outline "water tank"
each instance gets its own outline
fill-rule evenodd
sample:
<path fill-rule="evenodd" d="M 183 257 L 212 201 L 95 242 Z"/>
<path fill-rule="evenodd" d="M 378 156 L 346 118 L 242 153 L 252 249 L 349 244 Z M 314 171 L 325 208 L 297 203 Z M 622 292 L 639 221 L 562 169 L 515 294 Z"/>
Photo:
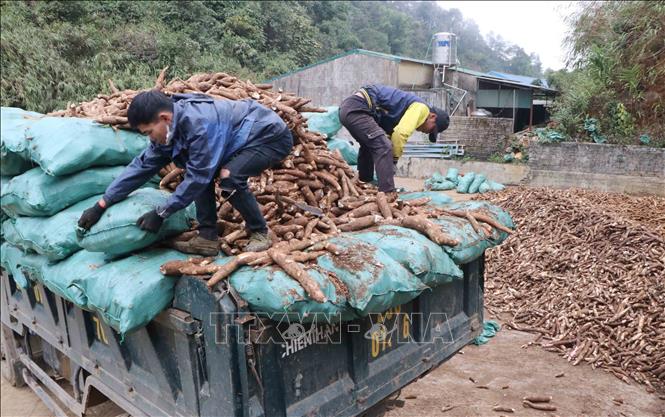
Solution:
<path fill-rule="evenodd" d="M 440 32 L 433 35 L 432 40 L 432 64 L 439 65 L 452 66 L 456 64 L 457 44 L 456 34 L 448 32 Z"/>

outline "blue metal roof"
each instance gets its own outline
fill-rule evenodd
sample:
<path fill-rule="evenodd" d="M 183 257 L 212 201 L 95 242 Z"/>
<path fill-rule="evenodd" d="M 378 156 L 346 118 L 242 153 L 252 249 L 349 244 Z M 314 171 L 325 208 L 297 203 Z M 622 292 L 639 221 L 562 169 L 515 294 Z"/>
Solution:
<path fill-rule="evenodd" d="M 521 84 L 532 85 L 535 80 L 539 80 L 541 84 L 540 85 L 544 87 L 549 88 L 546 80 L 538 78 L 526 76 L 504 73 L 496 71 L 490 71 L 486 74 L 488 75 L 517 82 Z"/>

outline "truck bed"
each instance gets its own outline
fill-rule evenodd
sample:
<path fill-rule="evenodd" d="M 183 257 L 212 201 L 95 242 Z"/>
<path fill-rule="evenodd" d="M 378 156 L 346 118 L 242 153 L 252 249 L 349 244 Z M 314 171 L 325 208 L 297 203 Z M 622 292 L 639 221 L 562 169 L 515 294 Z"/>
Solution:
<path fill-rule="evenodd" d="M 223 283 L 210 292 L 202 280 L 185 276 L 177 282 L 173 304 L 146 326 L 127 335 L 124 340 L 93 313 L 81 309 L 38 284 L 27 290 L 18 288 L 9 274 L 2 272 L 1 287 L 3 349 L 9 366 L 3 375 L 15 384 L 28 383 L 57 416 L 65 413 L 61 407 L 81 417 L 87 409 L 109 399 L 133 416 L 303 416 L 307 415 L 350 416 L 359 414 L 447 359 L 477 336 L 482 326 L 484 257 L 463 265 L 464 277 L 426 291 L 414 300 L 385 312 L 349 322 L 339 322 L 333 317 L 317 317 L 312 323 L 251 312 L 234 291 Z"/>

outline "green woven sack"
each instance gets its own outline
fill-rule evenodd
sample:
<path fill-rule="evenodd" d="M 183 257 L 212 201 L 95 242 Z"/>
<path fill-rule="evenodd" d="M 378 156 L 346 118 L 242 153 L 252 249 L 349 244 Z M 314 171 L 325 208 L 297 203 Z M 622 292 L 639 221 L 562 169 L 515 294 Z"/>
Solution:
<path fill-rule="evenodd" d="M 137 219 L 144 214 L 165 204 L 170 194 L 166 192 L 150 188 L 142 188 L 130 194 L 128 198 L 111 206 L 105 210 L 99 222 L 86 232 L 79 230 L 81 237 L 78 243 L 82 248 L 92 252 L 103 252 L 109 255 L 122 255 L 148 246 L 169 236 L 175 235 L 190 229 L 191 221 L 194 217 L 193 207 L 176 212 L 164 221 L 159 233 L 153 233 L 142 230 L 136 225 Z"/>
<path fill-rule="evenodd" d="M 486 249 L 498 245 L 508 237 L 507 233 L 494 229 L 492 236 L 488 237 L 479 233 L 474 230 L 472 225 L 467 219 L 453 216 L 444 216 L 431 220 L 442 226 L 443 231 L 460 242 L 457 246 L 441 246 L 449 254 L 456 264 L 461 265 L 472 261 L 481 256 Z M 447 209 L 458 211 L 476 211 L 483 212 L 498 220 L 498 222 L 507 227 L 513 229 L 515 227 L 511 217 L 507 212 L 500 208 L 484 201 L 465 201 L 448 205 Z"/>
<path fill-rule="evenodd" d="M 308 112 L 302 113 L 307 120 L 308 130 L 325 134 L 329 138 L 335 135 L 342 127 L 339 117 L 339 106 L 328 106 L 325 113 L 312 113 Z"/>
<path fill-rule="evenodd" d="M 72 287 L 72 283 L 76 280 L 84 280 L 89 278 L 98 269 L 108 263 L 106 256 L 102 253 L 96 253 L 84 251 L 80 251 L 65 259 L 59 262 L 46 265 L 42 268 L 42 281 L 50 290 L 70 301 L 82 308 L 87 308 L 87 295 L 80 288 Z"/>
<path fill-rule="evenodd" d="M 424 191 L 420 192 L 401 193 L 398 198 L 405 201 L 423 198 L 429 198 L 430 200 L 429 204 L 439 207 L 446 206 L 453 201 L 452 197 L 442 193 L 430 191 Z"/>
<path fill-rule="evenodd" d="M 43 256 L 31 254 L 26 254 L 19 248 L 5 241 L 0 247 L 0 264 L 12 277 L 15 283 L 21 288 L 26 289 L 31 286 L 31 281 L 42 281 L 42 268 L 48 264 L 48 260 Z"/>
<path fill-rule="evenodd" d="M 0 174 L 5 175 L 17 175 L 31 168 L 34 165 L 30 159 L 29 148 L 29 143 L 25 134 L 25 130 L 29 125 L 44 115 L 26 111 L 18 108 L 6 107 L 0 108 Z"/>
<path fill-rule="evenodd" d="M 98 265 L 83 274 L 78 272 L 82 263 L 79 259 L 68 262 L 73 256 L 65 261 L 66 265 L 61 266 L 59 277 L 71 276 L 71 281 L 68 286 L 70 293 L 79 296 L 81 300 L 85 299 L 84 308 L 98 313 L 106 323 L 119 332 L 122 338 L 128 333 L 149 323 L 154 317 L 171 304 L 174 294 L 174 288 L 177 278 L 162 275 L 159 268 L 164 263 L 173 260 L 185 260 L 187 256 L 179 252 L 166 249 L 156 249 L 147 251 L 115 261 L 102 264 L 97 264 L 101 258 L 96 254 L 81 251 L 77 254 L 81 258 L 92 260 L 91 264 Z"/>
<path fill-rule="evenodd" d="M 473 172 L 468 172 L 463 176 L 459 179 L 456 191 L 457 190 L 458 193 L 467 193 L 469 192 L 469 188 L 473 182 L 475 178 L 475 173 Z"/>
<path fill-rule="evenodd" d="M 125 167 L 114 167 L 94 168 L 70 175 L 55 177 L 46 174 L 39 168 L 32 169 L 18 176 L 13 177 L 1 190 L 1 206 L 4 211 L 13 217 L 19 216 L 50 216 L 88 197 L 103 193 L 109 184 L 122 173 Z"/>
<path fill-rule="evenodd" d="M 373 313 L 378 313 L 411 300 L 428 288 L 406 268 L 381 249 L 349 234 L 344 234 L 329 241 L 344 249 L 341 256 L 324 255 L 317 259 L 317 267 L 307 267 L 308 273 L 318 284 L 328 301 L 322 304 L 309 299 L 299 283 L 275 266 L 256 269 L 249 267 L 243 267 L 230 276 L 229 282 L 244 300 L 247 300 L 254 312 L 300 317 L 303 322 L 315 321 L 317 316 L 323 314 L 327 318 L 338 317 L 343 321 L 351 320 Z M 340 287 L 336 286 L 329 276 L 328 272 L 334 273 L 341 283 Z M 216 262 L 223 264 L 229 258 L 225 258 Z"/>
<path fill-rule="evenodd" d="M 97 195 L 82 201 L 50 217 L 20 217 L 10 219 L 2 223 L 2 230 L 4 238 L 9 242 L 25 250 L 32 251 L 45 256 L 51 261 L 63 259 L 81 249 L 77 237 L 77 223 L 83 211 L 92 206 L 100 199 L 102 195 Z"/>
<path fill-rule="evenodd" d="M 329 150 L 333 151 L 337 149 L 339 150 L 344 160 L 350 165 L 357 165 L 358 154 L 358 150 L 353 147 L 349 141 L 342 139 L 333 137 L 327 141 L 327 146 Z"/>
<path fill-rule="evenodd" d="M 39 164 L 47 174 L 56 176 L 65 175 L 81 171 L 92 166 L 105 166 L 124 165 L 129 163 L 147 147 L 148 141 L 147 137 L 134 132 L 123 130 L 116 130 L 87 119 L 64 117 L 43 117 L 28 126 L 25 132 L 26 137 L 30 140 L 30 155 L 32 160 Z"/>
<path fill-rule="evenodd" d="M 381 226 L 374 231 L 354 232 L 353 237 L 379 248 L 421 280 L 427 286 L 434 287 L 463 277 L 463 272 L 440 246 L 428 239 L 423 235 L 414 230 L 395 226 Z"/>
<path fill-rule="evenodd" d="M 483 174 L 476 174 L 474 178 L 472 183 L 470 185 L 467 192 L 470 194 L 474 194 L 479 192 L 479 187 L 485 182 L 486 178 Z"/>
<path fill-rule="evenodd" d="M 338 318 L 342 321 L 352 320 L 359 317 L 349 305 L 346 295 L 342 292 L 338 291 L 326 274 L 316 269 L 307 268 L 307 272 L 317 283 L 327 299 L 325 303 L 319 303 L 308 298 L 305 292 L 300 284 L 280 269 L 271 266 L 257 269 L 250 267 L 242 267 L 230 276 L 229 282 L 242 298 L 248 302 L 253 312 L 268 314 L 272 316 L 274 320 L 279 321 L 286 317 L 291 320 L 306 322 L 315 321 L 324 317 L 331 320 Z M 224 258 L 215 262 L 221 264 L 226 262 L 231 258 Z"/>

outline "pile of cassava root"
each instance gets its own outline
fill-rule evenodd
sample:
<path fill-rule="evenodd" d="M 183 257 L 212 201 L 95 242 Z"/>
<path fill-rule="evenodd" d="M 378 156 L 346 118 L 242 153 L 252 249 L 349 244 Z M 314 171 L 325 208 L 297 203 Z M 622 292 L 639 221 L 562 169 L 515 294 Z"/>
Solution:
<path fill-rule="evenodd" d="M 308 106 L 309 100 L 290 93 L 271 90 L 272 86 L 244 81 L 225 73 L 196 74 L 186 80 L 175 79 L 165 84 L 165 68 L 158 76 L 154 87 L 169 95 L 179 93 L 204 93 L 216 99 L 254 99 L 276 111 L 286 123 L 294 137 L 294 149 L 277 168 L 265 171 L 260 177 L 250 179 L 250 187 L 256 196 L 262 212 L 268 223 L 273 244 L 270 250 L 257 253 L 240 253 L 249 240 L 243 222 L 239 214 L 223 196 L 217 184 L 218 229 L 221 250 L 228 256 L 237 255 L 228 263 L 219 265 L 202 258 L 171 262 L 162 266 L 162 272 L 169 275 L 188 275 L 211 276 L 207 285 L 212 286 L 229 275 L 241 265 L 264 266 L 274 263 L 299 282 L 313 300 L 324 302 L 325 298 L 302 264 L 313 261 L 325 251 L 340 256 L 340 250 L 325 240 L 341 232 L 354 231 L 385 224 L 398 225 L 419 231 L 440 245 L 457 245 L 456 241 L 428 218 L 443 216 L 455 216 L 467 219 L 478 232 L 488 235 L 494 233 L 493 228 L 511 233 L 487 212 L 459 212 L 436 209 L 426 204 L 429 199 L 402 201 L 391 195 L 378 192 L 374 186 L 360 182 L 354 170 L 347 164 L 338 151 L 332 152 L 327 148 L 324 136 L 307 130 L 307 123 L 301 112 L 316 112 L 325 110 Z M 115 128 L 127 128 L 127 109 L 133 97 L 141 91 L 132 90 L 118 91 L 110 80 L 111 95 L 99 95 L 92 101 L 69 106 L 66 110 L 51 113 L 52 116 L 91 118 Z M 160 187 L 172 191 L 183 179 L 184 171 L 171 164 L 160 171 L 162 178 Z M 190 239 L 196 232 L 190 231 L 174 239 L 180 240 Z"/>
<path fill-rule="evenodd" d="M 665 197 L 638 197 L 581 190 L 565 190 L 512 188 L 501 192 L 489 194 L 490 201 L 510 212 L 517 226 L 517 232 L 501 245 L 486 252 L 486 297 L 488 311 L 506 319 L 509 327 L 538 334 L 536 342 L 546 349 L 561 354 L 575 365 L 583 362 L 606 370 L 626 382 L 633 380 L 647 385 L 647 389 L 665 395 L 665 237 L 661 228 L 665 219 Z"/>

